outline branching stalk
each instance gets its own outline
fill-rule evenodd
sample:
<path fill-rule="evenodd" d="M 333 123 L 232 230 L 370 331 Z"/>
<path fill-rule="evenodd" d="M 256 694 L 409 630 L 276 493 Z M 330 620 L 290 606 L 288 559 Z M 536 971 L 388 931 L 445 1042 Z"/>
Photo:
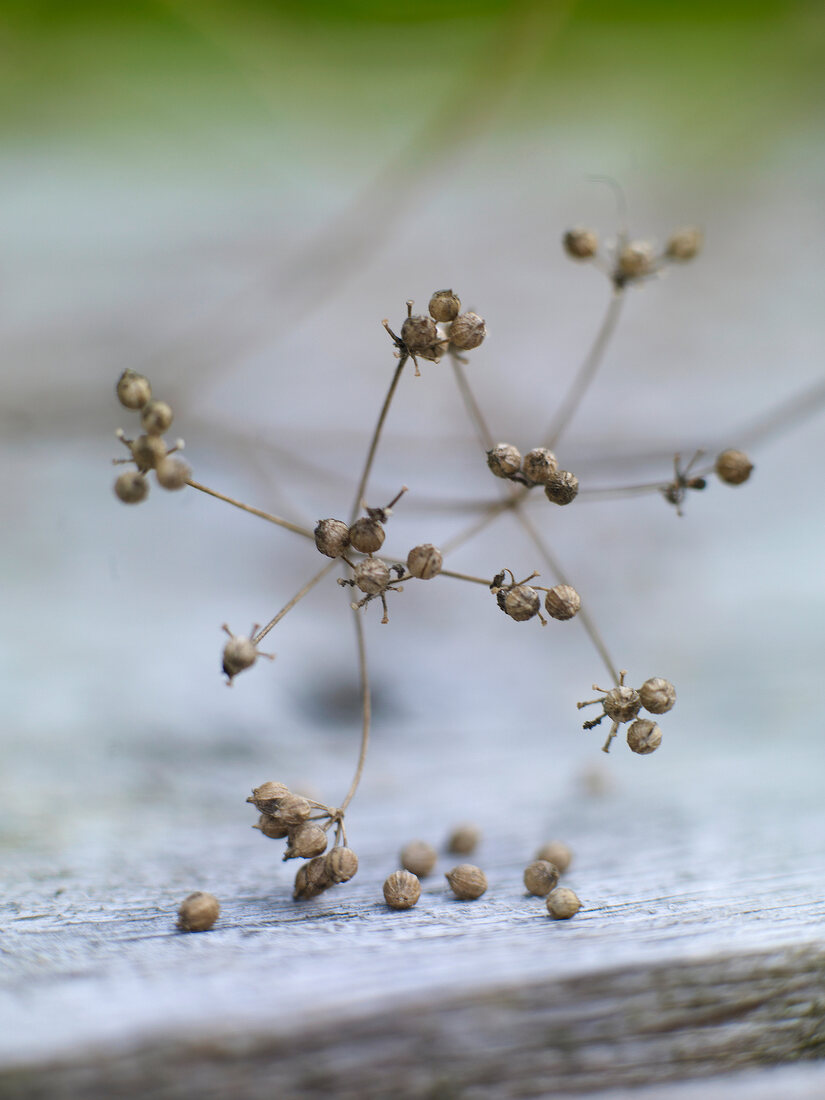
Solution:
<path fill-rule="evenodd" d="M 357 645 L 362 707 L 362 733 L 358 760 L 355 773 L 349 789 L 340 807 L 341 813 L 344 812 L 355 794 L 361 779 L 368 749 L 371 723 L 371 698 L 366 650 L 362 617 L 358 610 L 353 610 Z"/>
<path fill-rule="evenodd" d="M 368 481 L 383 427 L 396 389 L 408 357 L 407 355 L 402 353 L 394 373 L 377 421 L 373 434 L 362 474 L 360 479 L 351 511 L 350 524 L 357 518 L 365 494 Z"/>
<path fill-rule="evenodd" d="M 312 578 L 294 596 L 265 626 L 256 633 L 252 639 L 256 646 L 274 627 L 307 593 L 328 574 L 337 563 L 337 559 L 332 559 Z"/>
<path fill-rule="evenodd" d="M 244 511 L 264 519 L 272 523 L 310 539 L 314 539 L 313 532 L 278 516 L 245 504 L 193 480 L 190 479 L 185 483 L 194 489 L 230 504 Z"/>

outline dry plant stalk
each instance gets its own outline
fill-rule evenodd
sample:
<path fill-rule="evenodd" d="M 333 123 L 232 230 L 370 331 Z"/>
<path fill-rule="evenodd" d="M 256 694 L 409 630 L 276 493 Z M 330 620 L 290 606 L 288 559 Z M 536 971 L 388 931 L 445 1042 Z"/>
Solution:
<path fill-rule="evenodd" d="M 578 476 L 562 467 L 555 453 L 599 369 L 629 289 L 656 276 L 666 267 L 693 259 L 702 245 L 697 229 L 677 230 L 661 251 L 621 230 L 614 245 L 602 252 L 595 231 L 579 227 L 564 234 L 563 247 L 573 260 L 595 264 L 607 276 L 611 290 L 606 312 L 592 344 L 545 432 L 523 453 L 513 442 L 497 442 L 476 400 L 466 373 L 467 355 L 484 341 L 487 327 L 479 314 L 461 311 L 460 298 L 450 289 L 438 290 L 430 297 L 427 313 L 415 314 L 410 300 L 398 334 L 383 320 L 397 361 L 371 437 L 347 518 L 325 517 L 311 531 L 288 519 L 260 510 L 195 481 L 181 457 L 182 439 L 169 446 L 163 438 L 174 420 L 170 405 L 153 397 L 149 380 L 126 369 L 115 387 L 121 404 L 139 415 L 143 432 L 132 439 L 117 431 L 130 456 L 116 461 L 130 465 L 115 481 L 115 493 L 123 503 L 139 503 L 148 497 L 150 472 L 164 490 L 191 488 L 256 516 L 306 541 L 308 553 L 328 559 L 263 627 L 254 625 L 248 635 L 234 635 L 227 625 L 222 662 L 228 685 L 264 655 L 259 644 L 311 589 L 339 570 L 338 585 L 348 591 L 354 620 L 362 709 L 361 738 L 353 780 L 337 807 L 294 795 L 284 784 L 270 780 L 254 788 L 249 800 L 260 814 L 256 827 L 268 838 L 287 840 L 284 859 L 304 859 L 296 875 L 294 897 L 305 900 L 355 876 L 359 861 L 348 845 L 344 818 L 361 780 L 370 739 L 371 701 L 363 616 L 376 601 L 382 606 L 381 624 L 389 623 L 388 595 L 398 596 L 421 581 L 460 582 L 487 589 L 502 612 L 519 623 L 535 619 L 548 626 L 540 605 L 554 622 L 580 620 L 612 683 L 578 706 L 601 705 L 601 714 L 583 724 L 589 730 L 608 718 L 611 726 L 603 748 L 606 753 L 622 725 L 628 724 L 628 746 L 637 754 L 653 753 L 663 739 L 659 725 L 639 712 L 658 716 L 671 710 L 677 697 L 673 684 L 658 675 L 645 680 L 638 689 L 625 684 L 626 671 L 619 671 L 589 612 L 524 503 L 537 489 L 552 505 L 566 507 L 585 496 L 659 494 L 681 514 L 687 492 L 702 490 L 713 473 L 727 486 L 745 483 L 754 466 L 740 449 L 727 449 L 703 467 L 699 450 L 685 465 L 676 454 L 672 473 L 652 483 L 601 490 L 580 486 Z M 382 554 L 388 523 L 407 489 L 403 486 L 386 505 L 367 505 L 370 478 L 387 418 L 401 375 L 410 362 L 426 385 L 420 362 L 437 362 L 446 356 L 495 485 L 502 490 L 461 533 L 440 546 L 424 540 L 397 556 Z M 506 565 L 481 578 L 443 568 L 446 558 L 460 546 L 487 529 L 506 513 L 511 513 L 534 545 L 538 564 L 554 577 L 551 587 L 535 584 L 538 570 L 519 581 Z M 410 870 L 426 875 L 435 863 L 435 850 L 404 852 L 403 869 L 388 881 L 388 904 L 414 904 Z M 546 893 L 555 874 L 569 863 L 569 851 L 538 852 L 550 864 L 531 864 L 529 889 Z M 486 885 L 482 871 L 464 864 L 447 875 L 459 897 L 477 897 Z M 751 438 L 767 435 L 811 411 L 806 400 L 796 399 L 763 422 Z M 579 903 L 570 890 L 553 890 L 547 907 L 556 918 L 570 917 Z M 477 843 L 455 835 L 451 851 L 470 853 Z M 539 886 L 536 868 L 544 874 Z"/>

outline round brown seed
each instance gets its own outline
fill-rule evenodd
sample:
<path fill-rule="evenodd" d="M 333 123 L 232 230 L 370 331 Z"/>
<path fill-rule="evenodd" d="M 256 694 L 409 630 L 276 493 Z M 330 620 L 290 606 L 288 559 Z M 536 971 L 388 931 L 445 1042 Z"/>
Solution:
<path fill-rule="evenodd" d="M 472 823 L 462 823 L 453 829 L 448 839 L 447 849 L 451 854 L 468 855 L 474 851 L 481 839 L 480 829 Z"/>
<path fill-rule="evenodd" d="M 674 685 L 668 680 L 656 677 L 646 680 L 638 691 L 642 706 L 651 713 L 658 714 L 665 713 L 672 709 L 676 701 L 676 693 Z"/>
<path fill-rule="evenodd" d="M 367 595 L 378 595 L 386 589 L 390 580 L 389 568 L 381 559 L 368 557 L 357 563 L 353 572 L 354 579 L 358 588 Z"/>
<path fill-rule="evenodd" d="M 181 931 L 190 932 L 198 932 L 208 930 L 214 925 L 220 914 L 220 905 L 216 898 L 210 893 L 198 891 L 191 894 L 182 902 L 178 910 L 177 926 Z"/>
<path fill-rule="evenodd" d="M 117 497 L 124 503 L 133 504 L 142 502 L 148 495 L 149 487 L 145 477 L 137 471 L 128 470 L 122 473 L 115 481 L 114 490 Z"/>
<path fill-rule="evenodd" d="M 558 462 L 553 452 L 546 448 L 539 447 L 531 450 L 525 454 L 522 464 L 522 472 L 532 483 L 545 485 L 549 483 L 558 468 Z"/>
<path fill-rule="evenodd" d="M 398 870 L 389 875 L 383 885 L 383 893 L 386 904 L 391 908 L 397 910 L 404 910 L 412 908 L 420 898 L 421 886 L 417 876 L 407 870 Z"/>
<path fill-rule="evenodd" d="M 416 354 L 431 349 L 438 339 L 438 334 L 435 322 L 431 317 L 420 315 L 406 317 L 401 327 L 401 339 L 411 353 Z"/>
<path fill-rule="evenodd" d="M 548 591 L 545 598 L 545 609 L 552 618 L 562 621 L 569 620 L 577 614 L 581 607 L 581 599 L 577 591 L 570 585 L 561 584 L 555 586 Z"/>
<path fill-rule="evenodd" d="M 641 702 L 638 692 L 634 689 L 621 685 L 610 689 L 605 695 L 603 702 L 604 712 L 611 720 L 624 723 L 630 721 L 636 717 L 641 706 Z"/>
<path fill-rule="evenodd" d="M 483 871 L 475 865 L 467 864 L 459 864 L 445 875 L 450 886 L 456 898 L 460 900 L 475 900 L 483 895 L 486 891 L 488 886 L 487 879 Z"/>
<path fill-rule="evenodd" d="M 556 887 L 548 896 L 546 905 L 549 915 L 555 919 L 570 919 L 581 909 L 581 902 L 573 890 L 566 887 Z"/>
<path fill-rule="evenodd" d="M 532 618 L 538 613 L 540 606 L 540 598 L 538 592 L 529 585 L 516 585 L 507 591 L 504 600 L 504 612 L 516 621 L 526 621 Z"/>
<path fill-rule="evenodd" d="M 729 449 L 720 453 L 716 458 L 715 467 L 716 474 L 725 484 L 738 485 L 747 481 L 754 467 L 747 455 L 742 451 L 734 449 Z"/>
<path fill-rule="evenodd" d="M 191 475 L 191 468 L 183 460 L 172 457 L 166 457 L 159 462 L 156 469 L 156 478 L 161 487 L 168 490 L 179 490 L 185 487 Z"/>
<path fill-rule="evenodd" d="M 231 636 L 223 648 L 222 661 L 222 669 L 230 682 L 238 674 L 254 665 L 258 655 L 257 648 L 250 638 L 241 635 Z"/>
<path fill-rule="evenodd" d="M 262 813 L 253 828 L 258 829 L 265 836 L 272 839 L 282 839 L 288 836 L 289 832 L 289 827 L 267 814 Z"/>
<path fill-rule="evenodd" d="M 267 814 L 271 814 L 276 812 L 281 799 L 290 792 L 288 787 L 284 784 L 276 781 L 267 781 L 261 785 L 253 789 L 251 796 L 247 798 L 247 802 L 253 803 L 260 812 Z"/>
<path fill-rule="evenodd" d="M 653 249 L 650 243 L 645 241 L 630 241 L 620 249 L 617 259 L 617 267 L 619 275 L 624 279 L 640 278 L 653 272 L 655 265 Z"/>
<path fill-rule="evenodd" d="M 343 883 L 353 878 L 358 869 L 358 859 L 356 854 L 352 849 L 344 847 L 335 847 L 325 856 L 327 871 L 333 883 Z"/>
<path fill-rule="evenodd" d="M 301 865 L 296 874 L 293 893 L 294 900 L 308 900 L 315 897 L 333 885 L 333 881 L 329 874 L 325 856 L 318 856 Z"/>
<path fill-rule="evenodd" d="M 151 386 L 148 379 L 131 369 L 127 369 L 121 375 L 116 385 L 116 393 L 121 404 L 128 409 L 135 410 L 142 408 L 151 398 Z"/>
<path fill-rule="evenodd" d="M 569 471 L 558 470 L 550 479 L 545 486 L 545 494 L 548 500 L 563 507 L 573 501 L 578 494 L 579 486 L 578 477 Z"/>
<path fill-rule="evenodd" d="M 141 435 L 130 444 L 130 450 L 140 472 L 145 472 L 156 467 L 166 458 L 167 448 L 163 439 L 159 436 Z"/>
<path fill-rule="evenodd" d="M 566 232 L 563 237 L 563 246 L 568 255 L 575 259 L 590 259 L 596 254 L 598 247 L 598 237 L 594 231 L 586 228 L 574 227 Z"/>
<path fill-rule="evenodd" d="M 486 327 L 485 322 L 480 316 L 473 312 L 468 312 L 459 315 L 452 323 L 449 336 L 450 341 L 454 347 L 460 350 L 472 350 L 482 343 L 486 335 Z"/>
<path fill-rule="evenodd" d="M 662 733 L 660 727 L 650 719 L 638 718 L 628 727 L 627 738 L 627 743 L 634 753 L 645 755 L 653 752 L 661 745 Z"/>
<path fill-rule="evenodd" d="M 489 468 L 494 475 L 501 478 L 509 478 L 518 473 L 521 467 L 522 457 L 519 451 L 515 446 L 505 443 L 499 443 L 487 453 L 487 463 Z"/>
<path fill-rule="evenodd" d="M 429 303 L 429 313 L 438 322 L 449 322 L 454 320 L 460 312 L 461 304 L 459 298 L 449 289 L 434 292 Z"/>
<path fill-rule="evenodd" d="M 694 227 L 685 227 L 674 232 L 669 239 L 666 246 L 665 253 L 670 260 L 687 261 L 694 258 L 702 248 L 702 233 Z"/>
<path fill-rule="evenodd" d="M 173 420 L 173 413 L 171 408 L 167 403 L 157 400 L 151 400 L 141 408 L 141 422 L 145 432 L 150 435 L 163 435 L 170 427 Z"/>
<path fill-rule="evenodd" d="M 349 540 L 351 545 L 360 552 L 367 554 L 374 553 L 380 549 L 385 539 L 385 532 L 381 523 L 376 519 L 369 517 L 361 517 L 349 528 Z"/>
<path fill-rule="evenodd" d="M 525 886 L 529 892 L 535 896 L 544 897 L 557 886 L 560 875 L 559 869 L 551 862 L 540 860 L 536 860 L 528 865 L 525 869 L 523 877 Z"/>
<path fill-rule="evenodd" d="M 431 579 L 440 573 L 443 562 L 443 556 L 440 550 L 431 544 L 422 544 L 411 549 L 407 557 L 407 569 L 412 576 L 421 579 Z"/>
<path fill-rule="evenodd" d="M 403 868 L 419 878 L 425 877 L 432 872 L 437 861 L 437 853 L 435 848 L 428 843 L 420 840 L 414 840 L 405 845 L 400 854 L 400 861 Z"/>
<path fill-rule="evenodd" d="M 320 855 L 326 850 L 327 842 L 327 835 L 319 825 L 308 821 L 298 826 L 291 828 L 288 834 L 289 841 L 283 858 L 309 858 Z"/>
<path fill-rule="evenodd" d="M 572 858 L 572 851 L 567 845 L 558 840 L 551 840 L 542 845 L 536 853 L 536 859 L 546 861 L 551 863 L 557 867 L 560 873 L 564 873 L 570 865 Z"/>
<path fill-rule="evenodd" d="M 349 527 L 345 522 L 332 518 L 319 520 L 314 530 L 314 536 L 316 547 L 322 554 L 331 558 L 338 558 L 343 554 L 349 545 Z"/>

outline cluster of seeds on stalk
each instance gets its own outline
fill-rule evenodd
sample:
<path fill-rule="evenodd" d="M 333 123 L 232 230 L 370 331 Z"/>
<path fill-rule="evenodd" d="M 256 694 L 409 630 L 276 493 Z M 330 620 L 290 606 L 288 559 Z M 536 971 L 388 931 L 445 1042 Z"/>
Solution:
<path fill-rule="evenodd" d="M 519 622 L 529 620 L 537 616 L 543 625 L 548 625 L 540 611 L 541 602 L 540 591 L 545 593 L 545 610 L 550 617 L 560 621 L 565 621 L 574 617 L 581 608 L 581 599 L 577 591 L 569 584 L 559 584 L 549 588 L 542 586 L 532 586 L 527 583 L 540 574 L 534 572 L 523 580 L 517 582 L 511 570 L 505 568 L 494 577 L 490 589 L 494 596 L 500 609 L 511 618 Z M 509 584 L 506 578 L 508 573 L 510 578 Z"/>
<path fill-rule="evenodd" d="M 517 482 L 528 488 L 542 486 L 549 501 L 562 506 L 568 504 L 577 496 L 579 488 L 578 478 L 570 471 L 559 469 L 558 462 L 552 451 L 544 447 L 533 448 L 523 456 L 515 445 L 508 443 L 499 443 L 487 452 L 487 464 L 494 476 Z"/>
<path fill-rule="evenodd" d="M 253 790 L 247 802 L 254 804 L 260 815 L 255 827 L 269 838 L 288 840 L 283 859 L 301 858 L 308 861 L 300 866 L 296 875 L 293 895 L 296 900 L 305 900 L 317 896 L 331 886 L 348 881 L 356 874 L 358 867 L 357 855 L 347 846 L 343 811 L 291 792 L 286 785 L 275 781 L 268 781 Z M 328 851 L 328 830 L 334 825 L 336 830 L 334 846 Z"/>
<path fill-rule="evenodd" d="M 668 680 L 657 677 L 646 680 L 638 690 L 625 685 L 626 670 L 621 670 L 619 678 L 619 683 L 611 689 L 602 689 L 594 684 L 592 689 L 603 693 L 601 698 L 577 703 L 578 709 L 598 703 L 604 708 L 598 717 L 583 724 L 584 729 L 594 729 L 606 716 L 612 722 L 611 729 L 602 751 L 607 752 L 621 724 L 630 723 L 627 734 L 627 743 L 633 752 L 643 755 L 650 754 L 658 748 L 662 739 L 662 732 L 658 725 L 650 719 L 637 717 L 641 708 L 656 716 L 670 711 L 676 703 L 676 692 L 673 684 Z"/>
<path fill-rule="evenodd" d="M 592 261 L 606 273 L 617 289 L 661 273 L 668 264 L 690 261 L 698 254 L 702 246 L 702 234 L 698 229 L 691 227 L 682 228 L 673 233 L 662 250 L 658 251 L 650 241 L 639 239 L 631 239 L 623 232 L 619 234 L 615 242 L 609 244 L 604 254 L 599 252 L 599 240 L 595 231 L 588 228 L 576 227 L 567 231 L 562 238 L 565 251 L 571 258 L 581 261 Z"/>
<path fill-rule="evenodd" d="M 407 316 L 401 325 L 400 334 L 396 336 L 386 320 L 382 323 L 394 342 L 398 356 L 407 356 L 413 360 L 416 376 L 420 376 L 418 358 L 438 362 L 445 352 L 462 359 L 460 353 L 474 349 L 482 343 L 486 335 L 486 323 L 477 313 L 470 311 L 462 313 L 460 300 L 451 289 L 435 291 L 431 296 L 428 307 L 428 315 L 412 313 L 413 300 L 407 300 Z"/>
<path fill-rule="evenodd" d="M 680 454 L 674 456 L 674 479 L 660 490 L 667 502 L 675 506 L 678 516 L 682 515 L 682 504 L 688 490 L 702 491 L 707 487 L 707 481 L 704 474 L 697 474 L 693 472 L 697 462 L 703 457 L 704 452 L 698 449 L 688 463 L 682 467 Z M 726 449 L 718 455 L 712 468 L 719 480 L 728 485 L 737 486 L 747 481 L 754 467 L 748 456 L 744 452 L 734 449 Z"/>
<path fill-rule="evenodd" d="M 179 440 L 170 448 L 162 437 L 170 428 L 173 418 L 172 408 L 165 402 L 153 398 L 149 379 L 128 368 L 122 374 L 116 385 L 116 395 L 125 408 L 139 412 L 143 433 L 130 440 L 121 428 L 115 433 L 130 453 L 130 458 L 113 460 L 115 464 L 134 464 L 135 468 L 122 472 L 115 482 L 114 492 L 123 503 L 134 504 L 144 501 L 149 493 L 149 484 L 146 475 L 154 469 L 158 484 L 169 491 L 184 488 L 191 476 L 191 470 L 181 459 L 170 457 L 184 448 L 184 440 Z"/>

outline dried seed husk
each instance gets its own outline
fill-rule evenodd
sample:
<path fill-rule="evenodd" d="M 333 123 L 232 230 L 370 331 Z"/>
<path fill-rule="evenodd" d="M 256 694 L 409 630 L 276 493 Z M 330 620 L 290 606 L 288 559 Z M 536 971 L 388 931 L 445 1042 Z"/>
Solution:
<path fill-rule="evenodd" d="M 385 531 L 382 525 L 378 520 L 371 517 L 362 517 L 352 524 L 349 530 L 349 539 L 351 546 L 362 553 L 371 554 L 379 550 L 385 541 Z"/>
<path fill-rule="evenodd" d="M 592 258 L 598 250 L 598 237 L 594 231 L 583 227 L 574 227 L 565 233 L 563 239 L 563 245 L 568 255 L 572 258 L 580 260 Z"/>
<path fill-rule="evenodd" d="M 528 865 L 525 869 L 523 877 L 525 886 L 532 895 L 542 897 L 547 895 L 557 886 L 560 875 L 559 869 L 551 862 L 543 860 L 536 860 Z"/>
<path fill-rule="evenodd" d="M 476 900 L 486 892 L 488 884 L 487 879 L 483 871 L 475 865 L 467 864 L 459 864 L 445 875 L 450 886 L 456 898 L 460 900 Z"/>
<path fill-rule="evenodd" d="M 548 614 L 553 618 L 560 621 L 566 621 L 574 617 L 581 608 L 581 599 L 578 593 L 571 585 L 559 584 L 550 589 L 547 593 L 545 599 L 545 608 Z"/>
<path fill-rule="evenodd" d="M 284 855 L 284 860 L 295 858 L 309 858 L 321 855 L 327 848 L 327 835 L 323 828 L 313 822 L 306 822 L 298 826 L 291 828 L 288 833 L 288 845 Z"/>
<path fill-rule="evenodd" d="M 421 891 L 421 885 L 416 875 L 406 870 L 397 870 L 386 879 L 383 885 L 383 893 L 386 904 L 391 908 L 397 910 L 405 910 L 413 907 L 419 899 Z"/>
<path fill-rule="evenodd" d="M 348 881 L 354 877 L 358 869 L 358 859 L 356 853 L 348 847 L 335 847 L 325 856 L 327 872 L 334 883 L 342 883 Z"/>
<path fill-rule="evenodd" d="M 161 487 L 171 491 L 180 490 L 186 486 L 192 472 L 187 463 L 177 457 L 166 457 L 157 463 L 156 472 L 156 478 Z"/>
<path fill-rule="evenodd" d="M 515 446 L 507 443 L 499 443 L 487 453 L 487 463 L 489 468 L 494 475 L 501 478 L 511 478 L 521 470 L 522 455 Z"/>
<path fill-rule="evenodd" d="M 129 470 L 119 475 L 114 484 L 115 495 L 124 503 L 133 504 L 139 503 L 146 499 L 150 487 L 145 477 L 137 471 Z"/>
<path fill-rule="evenodd" d="M 504 600 L 504 609 L 506 614 L 516 621 L 526 621 L 532 618 L 538 613 L 541 601 L 538 592 L 529 585 L 514 585 L 506 592 Z"/>
<path fill-rule="evenodd" d="M 149 435 L 163 435 L 171 426 L 173 419 L 173 413 L 171 407 L 165 402 L 157 400 L 151 400 L 143 406 L 141 413 L 141 422 L 145 432 Z"/>
<path fill-rule="evenodd" d="M 722 452 L 717 456 L 715 464 L 715 471 L 720 480 L 729 485 L 738 485 L 747 481 L 754 467 L 747 455 L 743 452 L 735 449 L 729 449 Z"/>
<path fill-rule="evenodd" d="M 407 569 L 412 576 L 421 579 L 432 579 L 440 573 L 443 563 L 443 556 L 440 550 L 432 544 L 422 544 L 411 549 L 407 557 Z"/>
<path fill-rule="evenodd" d="M 672 709 L 676 701 L 676 693 L 674 685 L 666 679 L 655 677 L 645 681 L 639 690 L 639 694 L 642 706 L 650 713 L 659 714 L 665 713 Z"/>
<path fill-rule="evenodd" d="M 436 322 L 449 322 L 455 319 L 460 312 L 461 304 L 459 299 L 451 289 L 435 291 L 429 302 L 429 312 Z"/>
<path fill-rule="evenodd" d="M 318 856 L 300 866 L 296 874 L 293 895 L 294 900 L 308 900 L 318 895 L 333 885 L 333 881 L 329 876 L 325 856 Z"/>
<path fill-rule="evenodd" d="M 435 322 L 431 317 L 423 315 L 413 315 L 406 318 L 402 324 L 400 333 L 401 339 L 411 353 L 420 354 L 429 351 L 438 340 L 438 333 Z"/>
<path fill-rule="evenodd" d="M 481 831 L 477 825 L 470 823 L 462 823 L 454 828 L 448 837 L 447 849 L 451 854 L 468 855 L 475 850 L 481 838 Z"/>
<path fill-rule="evenodd" d="M 605 695 L 603 702 L 604 712 L 611 720 L 622 723 L 630 721 L 636 717 L 641 706 L 641 701 L 637 690 L 621 685 L 609 690 Z"/>
<path fill-rule="evenodd" d="M 466 312 L 456 317 L 449 330 L 449 339 L 454 348 L 461 350 L 471 350 L 479 346 L 483 341 L 486 335 L 486 327 L 485 322 L 480 316 L 473 312 Z"/>
<path fill-rule="evenodd" d="M 627 734 L 627 743 L 633 752 L 642 755 L 646 755 L 655 751 L 661 745 L 662 735 L 660 727 L 650 719 L 638 718 L 629 726 Z"/>
<path fill-rule="evenodd" d="M 121 404 L 128 409 L 137 410 L 143 407 L 151 398 L 151 386 L 148 379 L 131 369 L 125 369 L 116 385 L 116 393 Z"/>
<path fill-rule="evenodd" d="M 253 789 L 251 796 L 247 798 L 247 802 L 253 803 L 261 813 L 270 814 L 275 813 L 282 798 L 290 793 L 289 789 L 285 784 L 275 781 L 268 781 Z"/>
<path fill-rule="evenodd" d="M 578 897 L 572 889 L 565 887 L 556 887 L 548 896 L 546 905 L 550 916 L 558 920 L 570 919 L 581 909 L 581 903 Z"/>
<path fill-rule="evenodd" d="M 435 848 L 428 843 L 420 840 L 414 840 L 405 845 L 400 854 L 400 861 L 403 868 L 419 878 L 427 877 L 433 870 L 437 861 L 437 853 Z"/>
<path fill-rule="evenodd" d="M 578 494 L 579 488 L 578 478 L 572 472 L 564 470 L 558 470 L 545 485 L 545 494 L 548 500 L 560 506 L 564 506 L 572 502 Z"/>
<path fill-rule="evenodd" d="M 536 853 L 536 860 L 540 860 L 549 862 L 556 866 L 560 873 L 564 873 L 570 865 L 572 858 L 572 851 L 567 845 L 558 840 L 552 840 L 543 844 Z"/>
<path fill-rule="evenodd" d="M 322 554 L 331 558 L 338 558 L 344 553 L 349 545 L 349 526 L 343 521 L 332 518 L 319 520 L 314 530 L 314 536 L 316 547 Z"/>
<path fill-rule="evenodd" d="M 558 468 L 558 463 L 556 457 L 549 449 L 540 447 L 528 451 L 524 456 L 521 469 L 526 478 L 533 483 L 545 485 L 549 483 Z"/>
<path fill-rule="evenodd" d="M 368 557 L 358 562 L 353 571 L 354 580 L 358 588 L 367 595 L 378 595 L 385 591 L 390 581 L 389 568 L 382 559 Z"/>

